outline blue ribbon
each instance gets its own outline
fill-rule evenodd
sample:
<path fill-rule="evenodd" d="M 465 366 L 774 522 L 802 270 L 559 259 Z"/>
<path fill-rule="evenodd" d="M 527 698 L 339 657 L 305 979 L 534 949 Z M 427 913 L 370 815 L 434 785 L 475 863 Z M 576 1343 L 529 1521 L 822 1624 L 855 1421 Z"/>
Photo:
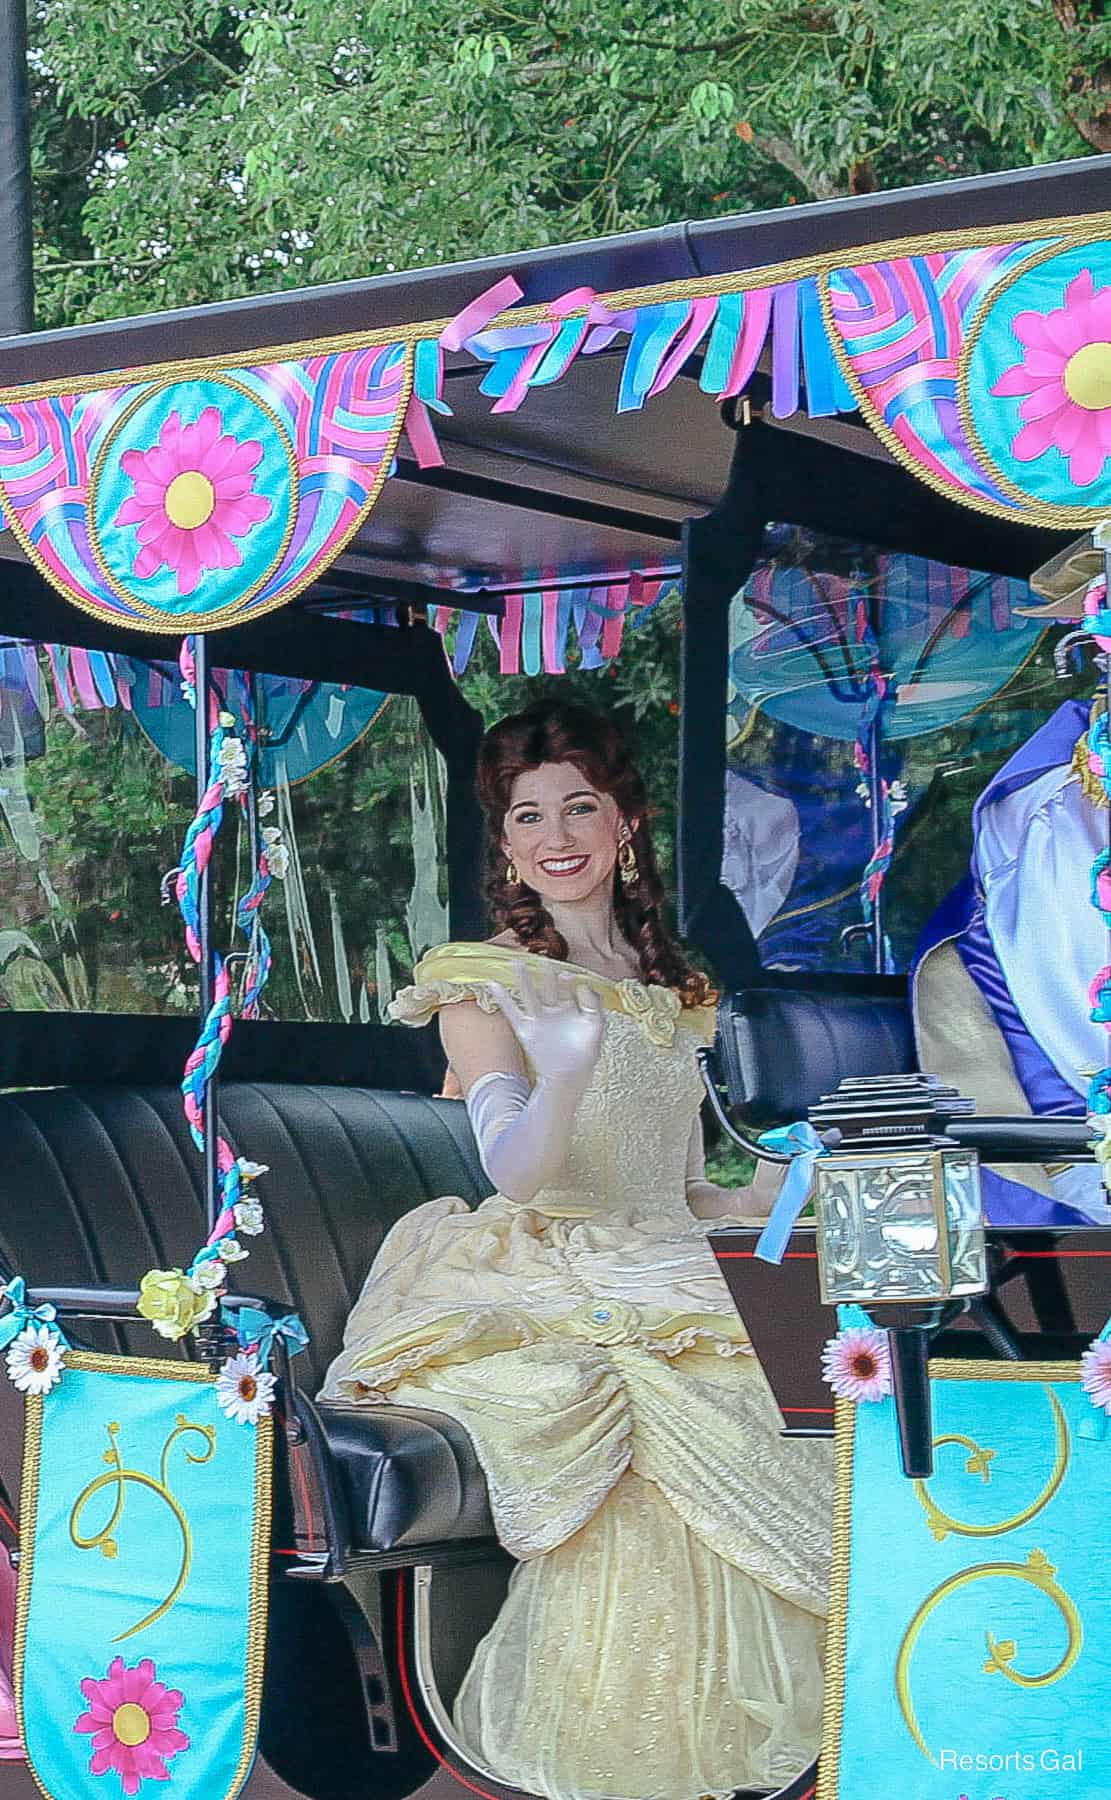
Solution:
<path fill-rule="evenodd" d="M 781 1263 L 791 1234 L 806 1204 L 811 1188 L 815 1164 L 827 1151 L 816 1131 L 808 1122 L 803 1121 L 762 1134 L 758 1141 L 763 1147 L 792 1157 L 776 1201 L 754 1251 L 757 1258 L 776 1265 Z"/>
<path fill-rule="evenodd" d="M 34 1324 L 47 1325 L 63 1344 L 69 1344 L 56 1322 L 56 1308 L 51 1304 L 45 1304 L 33 1309 L 26 1305 L 26 1285 L 23 1277 L 15 1276 L 7 1285 L 5 1291 L 11 1310 L 0 1319 L 0 1350 L 6 1349 L 23 1330 Z"/>
<path fill-rule="evenodd" d="M 297 1315 L 291 1313 L 276 1319 L 258 1309 L 242 1306 L 233 1312 L 227 1308 L 224 1315 L 230 1318 L 240 1342 L 244 1347 L 256 1343 L 259 1366 L 264 1369 L 268 1368 L 275 1340 L 280 1339 L 284 1341 L 291 1356 L 305 1349 L 310 1341 L 308 1333 Z"/>

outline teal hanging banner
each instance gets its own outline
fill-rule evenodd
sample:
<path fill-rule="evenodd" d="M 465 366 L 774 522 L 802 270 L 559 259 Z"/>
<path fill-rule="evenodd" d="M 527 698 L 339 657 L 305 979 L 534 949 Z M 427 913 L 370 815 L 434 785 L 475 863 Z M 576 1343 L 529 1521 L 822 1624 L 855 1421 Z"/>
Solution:
<path fill-rule="evenodd" d="M 1080 1386 L 1077 1364 L 932 1363 L 935 1471 L 928 1481 L 910 1481 L 901 1473 L 893 1401 L 837 1404 L 838 1484 L 825 1727 L 816 1800 L 874 1800 L 879 1792 L 914 1800 L 1102 1800 L 1111 1792 L 1111 1744 L 1105 1724 L 1111 1693 L 1111 1544 L 1103 1528 L 1111 1446 L 1090 1428 L 1099 1415 Z"/>
<path fill-rule="evenodd" d="M 264 1659 L 270 1538 L 272 1435 L 269 1417 L 242 1424 L 223 1411 L 214 1374 L 180 1363 L 109 1358 L 67 1351 L 62 1379 L 47 1394 L 28 1398 L 21 1514 L 22 1552 L 17 1602 L 14 1678 L 23 1742 L 36 1780 L 51 1800 L 103 1800 L 160 1794 L 168 1800 L 233 1800 L 250 1774 L 257 1738 Z"/>

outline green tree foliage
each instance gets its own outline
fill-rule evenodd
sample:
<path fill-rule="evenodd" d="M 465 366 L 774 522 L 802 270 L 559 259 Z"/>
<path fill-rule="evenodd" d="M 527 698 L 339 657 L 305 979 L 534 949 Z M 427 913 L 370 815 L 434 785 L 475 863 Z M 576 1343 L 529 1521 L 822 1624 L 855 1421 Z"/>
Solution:
<path fill-rule="evenodd" d="M 39 322 L 58 325 L 514 250 L 628 229 L 1111 150 L 1111 7 L 1103 0 L 674 0 L 285 0 L 229 5 L 203 0 L 41 0 L 32 8 Z"/>

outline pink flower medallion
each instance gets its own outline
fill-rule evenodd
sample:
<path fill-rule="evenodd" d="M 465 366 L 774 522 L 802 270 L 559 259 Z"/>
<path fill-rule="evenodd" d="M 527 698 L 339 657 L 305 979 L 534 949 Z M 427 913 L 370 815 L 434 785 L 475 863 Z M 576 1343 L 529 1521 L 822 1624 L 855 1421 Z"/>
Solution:
<path fill-rule="evenodd" d="M 190 1739 L 177 1728 L 177 1719 L 184 1703 L 182 1692 L 168 1688 L 157 1679 L 155 1665 L 147 1658 L 132 1668 L 126 1668 L 122 1657 L 115 1657 L 105 1678 L 86 1677 L 79 1685 L 90 1707 L 74 1722 L 74 1732 L 92 1734 L 91 1773 L 98 1776 L 114 1770 L 120 1777 L 123 1795 L 136 1796 L 143 1781 L 167 1781 L 170 1777 L 166 1760 L 189 1747 Z"/>
<path fill-rule="evenodd" d="M 1084 268 L 1066 285 L 1063 306 L 1044 313 L 1027 311 L 1016 314 L 1010 328 L 1025 348 L 1022 361 L 1006 370 L 990 391 L 998 397 L 1025 396 L 1018 410 L 1023 423 L 1010 448 L 1018 461 L 1032 462 L 1054 447 L 1068 460 L 1070 481 L 1081 488 L 1098 480 L 1111 453 L 1111 285 L 1096 289 L 1091 271 Z"/>
<path fill-rule="evenodd" d="M 132 568 L 135 577 L 148 578 L 164 566 L 176 572 L 178 594 L 193 594 L 207 570 L 239 568 L 243 555 L 235 542 L 271 516 L 272 500 L 253 491 L 255 471 L 263 455 L 263 445 L 256 439 L 239 440 L 225 431 L 218 407 L 205 406 L 194 424 L 183 425 L 179 411 L 167 416 L 156 444 L 148 450 L 126 450 L 120 457 L 120 466 L 133 483 L 133 494 L 122 503 L 113 521 L 117 526 L 134 525 L 140 547 Z"/>

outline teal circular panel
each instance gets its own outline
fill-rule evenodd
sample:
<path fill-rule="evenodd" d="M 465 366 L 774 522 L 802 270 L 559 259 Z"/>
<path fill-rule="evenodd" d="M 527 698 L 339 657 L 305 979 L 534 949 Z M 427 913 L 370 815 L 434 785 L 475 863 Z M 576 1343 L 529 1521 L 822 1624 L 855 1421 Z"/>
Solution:
<path fill-rule="evenodd" d="M 131 598 L 164 615 L 226 615 L 264 583 L 279 561 L 288 538 L 295 501 L 291 444 L 275 417 L 248 394 L 229 383 L 211 378 L 170 384 L 141 401 L 112 432 L 96 464 L 92 502 L 95 552 L 106 575 Z"/>
<path fill-rule="evenodd" d="M 982 444 L 994 468 L 1030 500 L 1050 508 L 1099 510 L 1111 503 L 1111 243 L 1096 243 L 1069 250 L 1028 268 L 988 305 L 974 330 L 968 366 L 967 405 Z"/>
<path fill-rule="evenodd" d="M 258 779 L 263 789 L 301 782 L 346 753 L 366 734 L 388 704 L 389 696 L 379 691 L 322 683 L 308 683 L 266 675 L 255 677 L 255 705 L 266 732 L 259 750 Z M 166 759 L 195 776 L 195 716 L 181 693 L 174 664 L 158 664 L 163 680 L 154 698 L 143 665 L 136 665 L 138 677 L 131 688 L 132 713 L 141 729 Z M 217 670 L 214 677 L 222 706 L 234 716 L 238 735 L 247 736 L 238 690 Z"/>

